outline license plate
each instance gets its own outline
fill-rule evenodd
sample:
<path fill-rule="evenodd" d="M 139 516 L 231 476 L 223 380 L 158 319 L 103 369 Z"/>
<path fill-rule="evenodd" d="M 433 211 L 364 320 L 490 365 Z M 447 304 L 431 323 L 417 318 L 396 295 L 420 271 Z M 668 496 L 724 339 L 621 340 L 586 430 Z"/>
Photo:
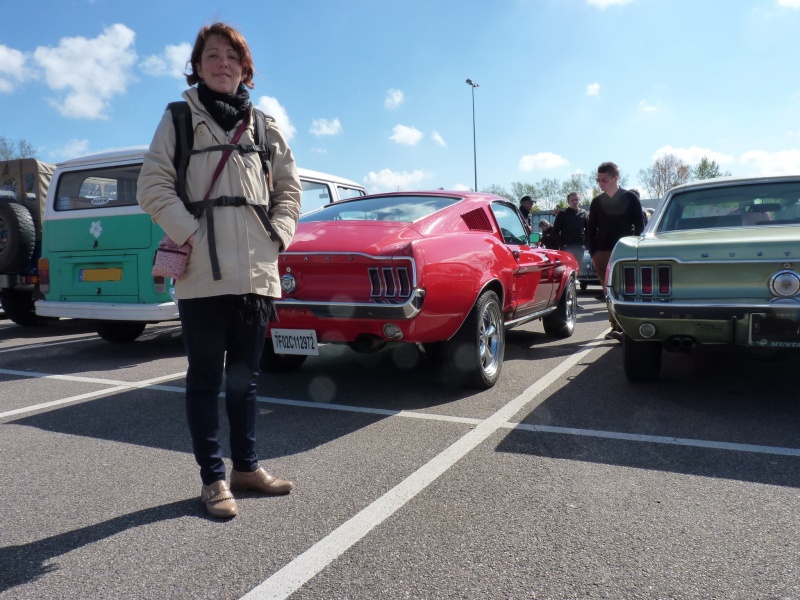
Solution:
<path fill-rule="evenodd" d="M 122 277 L 122 268 L 99 268 L 97 269 L 80 269 L 78 276 L 79 281 L 84 282 L 119 281 L 121 281 Z"/>
<path fill-rule="evenodd" d="M 751 315 L 751 345 L 755 346 L 776 348 L 780 347 L 791 348 L 800 348 L 800 323 L 791 319 L 783 318 L 756 313 Z"/>
<path fill-rule="evenodd" d="M 273 347 L 276 354 L 313 355 L 318 355 L 319 353 L 316 334 L 315 330 L 283 329 L 271 329 L 271 335 Z"/>

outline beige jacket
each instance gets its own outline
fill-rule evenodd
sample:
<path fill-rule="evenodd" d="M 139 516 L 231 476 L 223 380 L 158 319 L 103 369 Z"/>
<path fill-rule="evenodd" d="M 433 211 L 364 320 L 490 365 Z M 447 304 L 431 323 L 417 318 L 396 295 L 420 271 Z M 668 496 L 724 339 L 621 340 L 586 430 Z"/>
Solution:
<path fill-rule="evenodd" d="M 241 196 L 255 203 L 267 205 L 271 222 L 281 240 L 272 241 L 252 206 L 214 207 L 214 230 L 222 279 L 215 281 L 212 275 L 205 214 L 197 219 L 186 210 L 176 191 L 176 171 L 173 165 L 176 136 L 171 115 L 168 109 L 161 119 L 144 161 L 138 181 L 137 199 L 140 205 L 176 244 L 183 244 L 194 233 L 193 249 L 184 277 L 176 283 L 175 292 L 178 300 L 231 294 L 238 295 L 250 293 L 280 298 L 280 288 L 277 266 L 278 252 L 290 244 L 300 213 L 301 187 L 292 153 L 283 136 L 272 120 L 268 119 L 267 130 L 273 168 L 273 192 L 270 198 L 265 176 L 257 153 L 242 154 L 236 151 L 231 154 L 209 197 Z M 227 135 L 207 112 L 198 98 L 196 89 L 192 88 L 182 94 L 191 107 L 195 150 L 226 143 L 236 130 Z M 193 154 L 189 162 L 186 179 L 187 191 L 191 202 L 201 201 L 205 195 L 222 151 Z M 239 144 L 254 144 L 254 124 L 252 119 Z"/>

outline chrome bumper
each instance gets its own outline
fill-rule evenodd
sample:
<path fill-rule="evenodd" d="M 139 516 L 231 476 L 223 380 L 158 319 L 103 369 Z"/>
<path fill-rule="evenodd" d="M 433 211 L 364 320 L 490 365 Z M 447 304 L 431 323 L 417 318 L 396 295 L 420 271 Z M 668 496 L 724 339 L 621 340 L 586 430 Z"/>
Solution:
<path fill-rule="evenodd" d="M 323 318 L 376 319 L 395 320 L 406 320 L 414 318 L 422 309 L 425 294 L 424 290 L 416 289 L 406 302 L 401 304 L 389 303 L 384 302 L 356 303 L 328 302 L 314 302 L 288 299 L 276 300 L 275 305 L 279 309 L 310 312 L 313 316 Z"/>

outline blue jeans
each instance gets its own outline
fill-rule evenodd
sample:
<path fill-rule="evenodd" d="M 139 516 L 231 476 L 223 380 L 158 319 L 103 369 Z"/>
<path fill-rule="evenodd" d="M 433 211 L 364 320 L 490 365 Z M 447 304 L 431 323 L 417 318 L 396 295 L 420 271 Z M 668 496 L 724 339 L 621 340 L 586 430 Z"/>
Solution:
<path fill-rule="evenodd" d="M 240 297 L 228 295 L 184 300 L 179 300 L 178 304 L 188 362 L 186 381 L 186 411 L 194 452 L 204 486 L 225 478 L 225 468 L 219 436 L 219 421 L 218 398 L 225 372 L 225 405 L 230 427 L 231 460 L 236 471 L 251 471 L 259 468 L 255 449 L 256 433 L 256 399 L 260 357 L 265 343 L 266 326 L 248 320 L 242 315 Z"/>

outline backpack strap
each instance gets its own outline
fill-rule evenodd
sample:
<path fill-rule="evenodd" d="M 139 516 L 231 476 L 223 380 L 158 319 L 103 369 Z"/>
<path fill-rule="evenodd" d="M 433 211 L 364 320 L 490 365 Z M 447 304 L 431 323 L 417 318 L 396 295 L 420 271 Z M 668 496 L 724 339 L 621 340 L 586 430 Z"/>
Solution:
<path fill-rule="evenodd" d="M 254 108 L 255 123 L 254 128 L 254 140 L 255 144 L 254 149 L 258 152 L 266 178 L 269 192 L 274 191 L 273 184 L 273 178 L 269 140 L 267 129 L 267 119 L 272 119 L 258 109 Z"/>
<path fill-rule="evenodd" d="M 183 202 L 188 208 L 189 200 L 186 188 L 186 173 L 193 148 L 193 131 L 190 108 L 187 101 L 178 101 L 169 103 L 167 108 L 170 110 L 176 135 L 175 151 L 173 157 L 173 164 L 176 170 L 177 177 L 176 184 L 176 191 Z"/>

